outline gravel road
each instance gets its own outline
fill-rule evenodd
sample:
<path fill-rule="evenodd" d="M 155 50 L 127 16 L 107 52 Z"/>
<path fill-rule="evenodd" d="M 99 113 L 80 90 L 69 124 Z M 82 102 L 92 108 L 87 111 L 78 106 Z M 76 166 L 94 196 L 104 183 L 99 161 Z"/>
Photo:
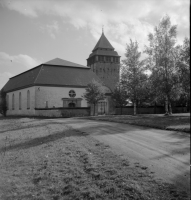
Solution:
<path fill-rule="evenodd" d="M 110 146 L 114 152 L 128 158 L 131 163 L 148 167 L 148 169 L 154 173 L 156 178 L 162 180 L 166 182 L 175 184 L 179 188 L 186 190 L 188 192 L 190 189 L 190 135 L 185 133 L 155 129 L 144 127 L 118 123 L 105 122 L 95 121 L 74 118 L 72 119 L 50 119 L 61 122 L 81 131 L 83 131 L 89 134 L 93 137 L 106 144 Z"/>

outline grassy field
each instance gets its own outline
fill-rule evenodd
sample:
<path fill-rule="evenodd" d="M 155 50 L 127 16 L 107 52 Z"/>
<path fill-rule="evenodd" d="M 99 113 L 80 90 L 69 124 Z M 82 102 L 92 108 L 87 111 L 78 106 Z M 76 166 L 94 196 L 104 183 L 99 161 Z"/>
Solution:
<path fill-rule="evenodd" d="M 129 124 L 145 126 L 150 127 L 163 129 L 170 130 L 174 130 L 186 132 L 190 132 L 190 113 L 186 113 L 182 114 L 174 114 L 170 116 L 165 116 L 162 114 L 144 114 L 140 114 L 135 116 L 129 115 L 115 115 L 97 116 L 91 117 L 88 119 L 97 120 L 101 120 L 114 122 L 125 123 Z"/>
<path fill-rule="evenodd" d="M 85 133 L 62 124 L 61 122 L 51 121 L 47 119 L 31 119 L 27 118 L 17 119 L 11 119 L 3 120 L 1 117 L 0 125 L 0 200 L 55 200 L 94 200 L 98 199 L 109 200 L 127 200 L 166 199 L 164 200 L 175 199 L 181 199 L 179 200 L 189 199 L 188 195 L 182 191 L 178 191 L 173 185 L 167 184 L 155 179 L 153 172 L 150 172 L 147 168 L 136 163 L 129 163 L 128 160 L 113 153 L 109 146 L 104 145 Z"/>

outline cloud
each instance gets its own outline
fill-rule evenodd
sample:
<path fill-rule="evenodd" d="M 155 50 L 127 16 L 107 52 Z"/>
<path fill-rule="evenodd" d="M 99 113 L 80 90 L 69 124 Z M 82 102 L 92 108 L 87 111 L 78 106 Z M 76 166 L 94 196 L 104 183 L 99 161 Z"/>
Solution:
<path fill-rule="evenodd" d="M 54 40 L 56 37 L 56 35 L 59 31 L 59 26 L 57 21 L 53 21 L 53 23 L 45 25 L 46 26 L 42 26 L 40 27 L 42 31 L 47 32 L 48 32 L 48 33 Z"/>
<path fill-rule="evenodd" d="M 15 75 L 8 72 L 2 72 L 4 73 L 0 73 L 0 91 L 1 89 L 6 83 L 9 79 L 10 78 Z"/>
<path fill-rule="evenodd" d="M 0 52 L 0 67 L 4 65 L 9 66 L 13 64 L 19 64 L 23 66 L 27 69 L 29 69 L 36 66 L 40 64 L 40 62 L 38 60 L 27 55 L 20 54 L 18 55 L 14 55 L 12 56 L 6 53 L 2 52 Z"/>
<path fill-rule="evenodd" d="M 31 0 L 26 1 L 20 0 L 16 0 L 12 1 L 3 1 L 3 5 L 9 9 L 14 10 L 24 15 L 35 18 L 44 15 L 61 17 L 64 23 L 69 23 L 77 29 L 88 28 L 90 32 L 97 41 L 100 36 L 102 25 L 104 25 L 104 31 L 109 40 L 116 44 L 116 50 L 120 51 L 122 44 L 125 50 L 125 44 L 128 43 L 130 38 L 138 41 L 141 51 L 148 40 L 147 36 L 154 28 L 158 24 L 161 17 L 167 14 L 171 17 L 172 24 L 178 24 L 178 35 L 177 39 L 180 43 L 185 36 L 189 36 L 189 8 L 190 4 L 189 0 L 148 0 L 111 0 L 107 1 L 99 0 L 94 1 L 88 0 L 56 1 L 46 0 Z M 47 25 L 45 29 L 47 30 L 52 38 L 55 38 L 55 34 L 59 30 L 57 22 L 53 22 L 55 23 Z"/>
<path fill-rule="evenodd" d="M 29 3 L 29 1 L 25 1 L 21 0 L 17 1 L 17 0 L 16 1 L 12 0 L 2 0 L 1 4 L 4 6 L 8 7 L 10 10 L 14 10 L 19 12 L 20 13 L 24 15 L 32 17 L 36 17 L 38 16 L 35 10 L 35 1 Z"/>
<path fill-rule="evenodd" d="M 0 67 L 1 71 L 0 76 L 0 89 L 2 88 L 9 79 L 9 78 L 29 69 L 39 65 L 41 62 L 34 58 L 30 57 L 31 56 L 21 54 L 17 55 L 10 55 L 4 52 L 0 52 Z"/>

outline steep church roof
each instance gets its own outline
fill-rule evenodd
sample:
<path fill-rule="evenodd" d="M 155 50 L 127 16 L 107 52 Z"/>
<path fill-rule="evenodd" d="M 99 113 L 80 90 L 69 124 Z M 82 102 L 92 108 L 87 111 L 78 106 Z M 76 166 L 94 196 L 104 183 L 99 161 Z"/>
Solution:
<path fill-rule="evenodd" d="M 42 64 L 51 65 L 63 66 L 76 67 L 83 67 L 87 68 L 88 67 L 78 64 L 65 60 L 58 58 L 54 58 L 56 59 L 53 59 L 45 63 Z"/>
<path fill-rule="evenodd" d="M 103 32 L 102 33 L 102 34 L 100 38 L 97 43 L 92 52 L 94 52 L 96 49 L 101 48 L 111 49 L 114 50 L 114 48 L 113 47 L 105 36 Z"/>
<path fill-rule="evenodd" d="M 120 57 L 116 51 L 114 51 L 114 49 L 112 45 L 110 43 L 102 31 L 102 34 L 96 45 L 92 51 L 92 52 L 89 56 L 87 60 L 97 55 L 105 56 L 109 56 Z"/>
<path fill-rule="evenodd" d="M 88 83 L 90 83 L 93 79 L 95 80 L 99 80 L 99 79 L 96 74 L 91 71 L 89 67 L 85 67 L 85 66 L 74 63 L 60 59 L 57 58 L 42 64 L 36 67 L 22 73 L 9 79 L 9 80 L 3 88 L 5 92 L 8 92 L 17 90 L 37 85 L 38 86 L 48 86 L 69 87 L 86 87 Z"/>

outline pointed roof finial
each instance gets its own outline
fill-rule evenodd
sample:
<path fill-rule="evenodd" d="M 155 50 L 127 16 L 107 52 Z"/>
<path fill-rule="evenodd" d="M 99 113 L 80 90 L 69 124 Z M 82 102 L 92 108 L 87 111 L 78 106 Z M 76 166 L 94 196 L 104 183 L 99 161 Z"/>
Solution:
<path fill-rule="evenodd" d="M 102 25 L 102 33 L 104 33 L 104 25 Z"/>
<path fill-rule="evenodd" d="M 103 30 L 104 31 L 103 26 L 102 25 L 102 34 L 100 38 L 97 43 L 92 52 L 94 52 L 96 49 L 101 48 L 114 50 L 113 46 L 112 46 L 104 34 Z"/>

